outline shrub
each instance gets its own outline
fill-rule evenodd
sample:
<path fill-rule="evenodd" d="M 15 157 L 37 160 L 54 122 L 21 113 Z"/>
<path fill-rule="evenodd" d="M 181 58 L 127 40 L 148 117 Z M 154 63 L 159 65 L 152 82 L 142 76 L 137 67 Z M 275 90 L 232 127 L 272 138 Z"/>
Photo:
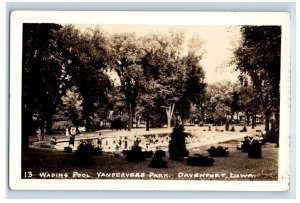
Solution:
<path fill-rule="evenodd" d="M 68 146 L 69 147 L 64 147 L 64 151 L 66 152 L 70 152 L 71 153 L 72 152 L 72 148 Z"/>
<path fill-rule="evenodd" d="M 251 145 L 252 137 L 246 136 L 242 142 L 241 148 L 242 152 L 248 152 L 249 149 Z"/>
<path fill-rule="evenodd" d="M 211 148 L 207 150 L 209 153 L 211 157 L 228 157 L 230 153 L 227 147 L 225 148 L 224 148 L 221 146 L 216 147 L 212 146 L 211 147 Z"/>
<path fill-rule="evenodd" d="M 247 132 L 247 127 L 245 125 L 242 130 L 239 131 L 241 132 Z"/>
<path fill-rule="evenodd" d="M 230 130 L 231 132 L 235 132 L 235 129 L 233 125 L 232 128 Z"/>
<path fill-rule="evenodd" d="M 128 155 L 130 150 L 123 150 L 122 153 L 123 155 L 127 156 Z"/>
<path fill-rule="evenodd" d="M 248 157 L 251 158 L 261 158 L 261 152 L 262 154 L 261 145 L 258 140 L 253 140 L 248 150 Z"/>
<path fill-rule="evenodd" d="M 269 131 L 264 134 L 264 142 L 277 143 L 279 138 L 279 130 L 274 128 L 273 126 Z"/>
<path fill-rule="evenodd" d="M 135 162 L 145 161 L 146 157 L 145 159 L 145 154 L 146 153 L 142 152 L 141 147 L 138 146 L 138 142 L 135 142 L 135 143 L 132 147 L 130 151 L 128 151 L 127 158 L 128 161 Z"/>
<path fill-rule="evenodd" d="M 169 153 L 170 159 L 175 160 L 180 160 L 184 157 L 187 157 L 189 154 L 188 150 L 186 149 L 185 138 L 184 127 L 181 125 L 177 125 L 179 126 L 175 126 L 171 134 L 171 138 L 169 142 Z"/>
<path fill-rule="evenodd" d="M 76 164 L 82 166 L 88 166 L 96 164 L 92 158 L 94 155 L 94 147 L 91 142 L 87 141 L 82 141 L 78 146 L 76 151 L 74 155 L 75 161 Z"/>
<path fill-rule="evenodd" d="M 93 148 L 93 155 L 96 156 L 101 156 L 102 154 L 102 148 L 98 147 L 94 147 L 96 148 Z"/>
<path fill-rule="evenodd" d="M 145 158 L 151 158 L 153 155 L 153 151 L 147 151 L 143 152 L 145 153 Z"/>
<path fill-rule="evenodd" d="M 157 150 L 154 155 L 154 157 L 151 162 L 150 161 L 149 167 L 154 168 L 167 168 L 167 162 L 163 160 L 163 157 L 166 155 L 164 151 L 162 150 Z"/>
<path fill-rule="evenodd" d="M 114 154 L 113 152 L 114 158 L 120 158 L 121 156 L 122 155 L 118 152 L 114 152 Z"/>
<path fill-rule="evenodd" d="M 203 156 L 199 154 L 195 154 L 194 156 L 190 157 L 188 157 L 187 161 L 187 165 L 194 166 L 212 166 L 214 162 L 214 159 L 212 158 Z"/>

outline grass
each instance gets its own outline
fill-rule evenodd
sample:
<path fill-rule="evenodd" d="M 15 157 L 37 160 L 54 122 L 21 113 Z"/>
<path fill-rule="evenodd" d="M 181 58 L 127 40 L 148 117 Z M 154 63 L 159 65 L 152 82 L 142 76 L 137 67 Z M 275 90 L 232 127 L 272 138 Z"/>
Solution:
<path fill-rule="evenodd" d="M 168 168 L 158 169 L 148 167 L 151 160 L 151 158 L 143 162 L 136 163 L 128 162 L 124 156 L 116 158 L 110 153 L 105 153 L 101 156 L 94 156 L 95 165 L 87 167 L 76 166 L 73 159 L 73 153 L 69 153 L 48 149 L 37 149 L 31 148 L 22 153 L 22 177 L 24 177 L 24 172 L 32 172 L 33 176 L 32 178 L 41 178 L 39 174 L 42 172 L 55 173 L 54 175 L 60 173 L 65 173 L 68 175 L 67 179 L 79 178 L 77 177 L 72 177 L 74 172 L 89 174 L 88 178 L 97 179 L 97 172 L 107 173 L 111 175 L 114 173 L 134 173 L 145 174 L 135 178 L 145 179 L 158 178 L 162 179 L 167 178 L 167 179 L 198 180 L 260 180 L 258 181 L 272 180 L 276 181 L 278 178 L 278 148 L 275 148 L 274 145 L 269 144 L 262 146 L 262 158 L 258 159 L 250 159 L 247 154 L 236 149 L 237 141 L 226 142 L 217 144 L 216 146 L 220 145 L 229 148 L 230 153 L 230 157 L 214 157 L 215 161 L 213 166 L 209 167 L 196 167 L 186 165 L 186 160 L 178 161 L 171 160 L 167 157 L 164 157 L 168 164 Z M 190 150 L 190 154 L 199 153 L 203 155 L 208 155 L 206 150 L 210 148 L 211 145 L 204 145 L 206 146 L 196 147 Z M 166 176 L 155 176 L 149 177 L 154 174 L 166 174 Z M 224 174 L 220 177 L 217 175 Z"/>

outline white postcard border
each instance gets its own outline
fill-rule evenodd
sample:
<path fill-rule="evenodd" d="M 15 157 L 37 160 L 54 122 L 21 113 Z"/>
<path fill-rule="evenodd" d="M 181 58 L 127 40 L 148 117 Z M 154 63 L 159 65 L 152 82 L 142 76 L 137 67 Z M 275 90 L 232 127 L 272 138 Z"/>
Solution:
<path fill-rule="evenodd" d="M 290 174 L 290 103 L 291 105 L 290 85 L 290 17 L 288 13 L 271 12 L 267 13 L 259 12 L 193 12 L 146 12 L 132 11 L 128 12 L 122 11 L 113 12 L 55 11 L 13 11 L 11 15 L 10 38 L 10 111 L 9 144 L 9 185 L 11 189 L 22 190 L 168 190 L 176 190 L 191 191 L 195 190 L 208 191 L 285 191 L 289 188 Z M 21 69 L 22 65 L 22 23 L 48 23 L 107 24 L 150 24 L 189 25 L 282 25 L 282 42 L 280 106 L 280 126 L 279 171 L 279 177 L 278 181 L 208 181 L 158 180 L 105 180 L 101 179 L 91 180 L 45 180 L 21 179 L 21 89 L 22 73 Z"/>

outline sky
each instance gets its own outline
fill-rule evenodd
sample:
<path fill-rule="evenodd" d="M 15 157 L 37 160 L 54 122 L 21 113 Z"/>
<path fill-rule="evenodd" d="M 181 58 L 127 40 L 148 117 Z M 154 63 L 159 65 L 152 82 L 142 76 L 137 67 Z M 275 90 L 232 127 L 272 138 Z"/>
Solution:
<path fill-rule="evenodd" d="M 156 32 L 166 32 L 171 28 L 185 33 L 186 41 L 186 45 L 189 38 L 196 37 L 201 39 L 202 43 L 199 48 L 199 51 L 204 53 L 203 57 L 200 63 L 202 66 L 205 73 L 205 81 L 210 84 L 218 82 L 226 81 L 237 82 L 238 72 L 234 71 L 234 66 L 228 64 L 233 56 L 233 49 L 240 43 L 238 43 L 241 36 L 240 34 L 239 27 L 235 26 L 221 26 L 195 25 L 191 26 L 185 25 L 180 26 L 154 25 L 114 25 L 110 24 L 100 25 L 80 25 L 78 24 L 74 26 L 82 30 L 82 31 L 89 27 L 93 28 L 98 27 L 102 30 L 110 34 L 125 32 L 133 32 L 139 35 L 145 35 L 149 33 Z"/>

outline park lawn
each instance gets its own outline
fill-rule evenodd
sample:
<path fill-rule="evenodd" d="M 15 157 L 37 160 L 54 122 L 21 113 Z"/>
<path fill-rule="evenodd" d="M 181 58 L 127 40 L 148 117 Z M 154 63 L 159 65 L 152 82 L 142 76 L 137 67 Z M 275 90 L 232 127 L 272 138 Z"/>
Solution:
<path fill-rule="evenodd" d="M 80 177 L 73 177 L 73 173 L 83 174 L 88 174 L 88 178 L 97 179 L 97 172 L 101 172 L 110 175 L 117 173 L 130 173 L 145 174 L 145 176 L 137 175 L 139 179 L 153 179 L 157 178 L 161 179 L 194 180 L 257 180 L 261 181 L 270 180 L 276 181 L 278 178 L 278 149 L 272 144 L 267 144 L 262 147 L 262 158 L 258 159 L 252 159 L 248 158 L 247 154 L 236 149 L 238 140 L 215 145 L 216 146 L 220 145 L 224 147 L 228 147 L 230 151 L 230 157 L 214 157 L 215 161 L 213 166 L 207 167 L 198 167 L 186 165 L 186 160 L 178 161 L 174 161 L 164 157 L 168 164 L 168 168 L 158 169 L 148 167 L 151 158 L 143 162 L 133 163 L 126 160 L 124 156 L 116 158 L 110 153 L 105 153 L 101 156 L 94 156 L 95 165 L 83 167 L 74 165 L 73 154 L 65 152 L 48 149 L 39 149 L 31 148 L 22 153 L 22 178 L 24 173 L 29 171 L 33 173 L 33 178 L 40 178 L 40 173 L 45 172 L 59 174 L 64 173 L 68 174 L 67 180 Z M 203 155 L 208 155 L 206 151 L 211 145 L 194 148 L 189 150 L 191 154 L 199 153 Z M 158 174 L 168 174 L 165 176 Z M 152 173 L 151 177 L 148 176 Z M 101 177 L 103 180 L 105 177 Z"/>

